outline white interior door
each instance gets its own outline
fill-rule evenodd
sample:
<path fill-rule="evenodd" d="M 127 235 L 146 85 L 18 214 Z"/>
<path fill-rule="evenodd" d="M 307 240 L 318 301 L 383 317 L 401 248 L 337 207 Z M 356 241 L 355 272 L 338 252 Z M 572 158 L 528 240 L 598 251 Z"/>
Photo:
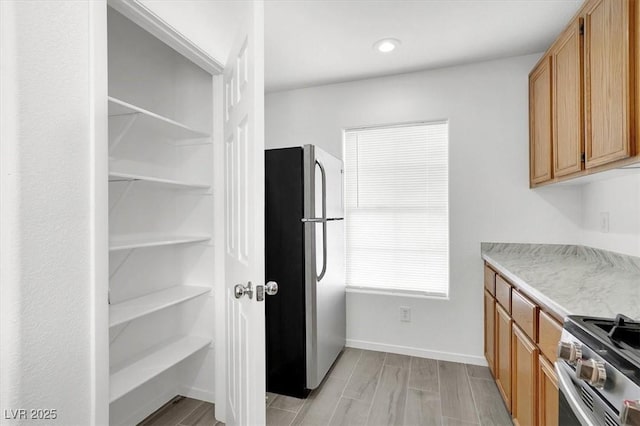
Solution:
<path fill-rule="evenodd" d="M 263 5 L 261 1 L 246 2 L 241 30 L 226 65 L 224 75 L 224 99 L 225 230 L 226 368 L 226 424 L 231 425 L 265 425 L 265 342 L 264 301 L 259 301 L 258 288 L 264 285 L 264 106 Z M 254 293 L 237 298 L 234 289 L 237 284 L 248 286 L 250 282 Z"/>

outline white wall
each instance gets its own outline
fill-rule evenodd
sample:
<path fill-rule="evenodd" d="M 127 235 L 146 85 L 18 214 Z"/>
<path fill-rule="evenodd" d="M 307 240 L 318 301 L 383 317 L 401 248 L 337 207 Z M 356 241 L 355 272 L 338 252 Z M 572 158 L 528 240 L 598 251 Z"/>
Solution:
<path fill-rule="evenodd" d="M 78 425 L 106 424 L 108 403 L 107 336 L 106 229 L 106 203 L 106 138 L 106 72 L 93 75 L 93 70 L 103 68 L 106 49 L 106 3 L 84 1 L 48 1 L 44 2 L 2 1 L 0 5 L 1 50 L 1 172 L 0 215 L 1 241 L 0 274 L 1 281 L 0 408 L 2 424 L 45 424 Z M 57 420 L 33 419 L 30 412 L 25 413 L 28 420 L 8 421 L 6 410 L 43 409 L 57 410 Z M 96 196 L 99 189 L 105 191 L 102 198 Z"/>
<path fill-rule="evenodd" d="M 540 55 L 531 55 L 503 60 L 449 68 L 269 94 L 266 98 L 266 146 L 270 148 L 314 143 L 337 156 L 341 156 L 342 129 L 352 127 L 414 121 L 450 119 L 450 301 L 350 293 L 347 298 L 347 338 L 350 345 L 477 363 L 482 363 L 482 262 L 480 256 L 480 241 L 575 243 L 581 220 L 581 191 L 579 187 L 546 187 L 535 190 L 528 189 L 528 74 Z M 412 307 L 412 323 L 399 322 L 399 305 Z"/>
<path fill-rule="evenodd" d="M 640 257 L 640 169 L 635 169 L 613 172 L 614 177 L 589 183 L 582 186 L 582 226 L 580 238 L 580 242 L 584 245 Z M 600 223 L 601 213 L 609 213 L 609 232 L 602 232 Z"/>

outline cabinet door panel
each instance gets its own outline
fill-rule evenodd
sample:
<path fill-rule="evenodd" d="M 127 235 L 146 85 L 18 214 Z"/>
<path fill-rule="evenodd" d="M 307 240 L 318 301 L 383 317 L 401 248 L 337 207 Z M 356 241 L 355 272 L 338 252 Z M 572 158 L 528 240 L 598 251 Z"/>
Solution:
<path fill-rule="evenodd" d="M 585 76 L 586 118 L 586 169 L 631 156 L 630 133 L 631 90 L 630 53 L 630 0 L 592 0 L 585 8 Z"/>
<path fill-rule="evenodd" d="M 511 329 L 512 321 L 508 313 L 498 304 L 496 304 L 496 323 L 495 321 L 496 332 L 495 336 L 496 340 L 495 377 L 498 388 L 501 393 L 507 408 L 511 412 Z"/>
<path fill-rule="evenodd" d="M 518 326 L 514 324 L 512 328 L 512 385 L 511 406 L 513 419 L 516 425 L 527 426 L 534 426 L 536 423 L 537 405 L 536 393 L 537 389 L 537 365 L 539 353 L 537 348 L 534 344 Z"/>
<path fill-rule="evenodd" d="M 487 360 L 490 371 L 495 376 L 495 331 L 495 300 L 489 292 L 485 290 L 484 295 L 484 347 L 485 357 Z"/>
<path fill-rule="evenodd" d="M 547 56 L 540 63 L 532 72 L 529 79 L 530 125 L 530 178 L 531 184 L 540 183 L 552 179 L 551 155 L 552 157 L 551 146 L 552 128 L 551 87 L 551 57 Z"/>
<path fill-rule="evenodd" d="M 582 76 L 582 47 L 580 31 L 581 19 L 576 19 L 557 41 L 552 50 L 553 102 L 553 142 L 554 176 L 563 176 L 577 172 L 582 169 L 583 136 L 582 92 L 583 83 Z"/>
<path fill-rule="evenodd" d="M 558 426 L 559 418 L 558 419 L 559 409 L 559 393 L 556 375 L 552 364 L 540 355 L 539 358 L 538 383 L 538 390 L 539 394 L 538 401 L 538 426 Z"/>

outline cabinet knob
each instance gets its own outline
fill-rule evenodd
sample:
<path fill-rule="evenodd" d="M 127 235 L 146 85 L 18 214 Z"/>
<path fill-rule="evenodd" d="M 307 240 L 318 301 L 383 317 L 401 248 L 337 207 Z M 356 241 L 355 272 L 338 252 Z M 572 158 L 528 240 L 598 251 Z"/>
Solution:
<path fill-rule="evenodd" d="M 587 360 L 579 359 L 576 365 L 576 377 L 586 381 L 591 385 L 597 388 L 603 388 L 605 384 L 607 375 L 606 374 L 604 363 L 591 359 Z"/>

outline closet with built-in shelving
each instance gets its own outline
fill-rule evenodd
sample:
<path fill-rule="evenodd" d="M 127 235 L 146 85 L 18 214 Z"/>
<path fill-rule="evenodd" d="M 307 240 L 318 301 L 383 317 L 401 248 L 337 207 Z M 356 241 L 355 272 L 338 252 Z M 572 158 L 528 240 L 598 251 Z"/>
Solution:
<path fill-rule="evenodd" d="M 185 395 L 213 402 L 215 392 L 214 311 L 216 257 L 214 251 L 213 134 L 215 81 L 212 73 L 191 61 L 110 6 L 108 12 L 109 216 L 109 308 L 110 424 L 136 424 L 176 395 Z"/>

